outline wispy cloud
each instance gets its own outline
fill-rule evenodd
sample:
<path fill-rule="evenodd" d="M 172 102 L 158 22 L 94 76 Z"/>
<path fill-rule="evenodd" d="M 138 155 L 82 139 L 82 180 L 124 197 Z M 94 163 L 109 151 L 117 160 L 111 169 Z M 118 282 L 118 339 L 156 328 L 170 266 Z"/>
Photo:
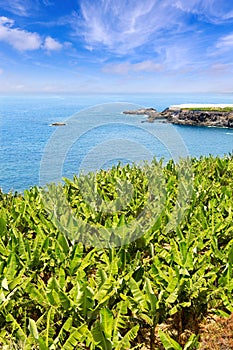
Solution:
<path fill-rule="evenodd" d="M 82 21 L 79 14 L 73 17 L 73 26 L 76 30 L 76 34 L 83 37 L 89 48 L 96 48 L 101 46 L 117 54 L 122 54 L 127 53 L 149 42 L 152 38 L 162 30 L 171 29 L 175 31 L 179 31 L 179 10 L 173 7 L 170 0 L 165 0 L 162 2 L 158 0 L 144 0 L 142 3 L 137 0 L 128 1 L 124 0 L 115 1 L 103 0 L 98 0 L 94 2 L 89 0 L 81 1 L 81 9 Z M 174 17 L 174 9 L 177 13 Z"/>
<path fill-rule="evenodd" d="M 42 0 L 42 3 L 46 6 L 54 6 L 55 5 L 54 1 L 46 0 Z"/>
<path fill-rule="evenodd" d="M 53 91 L 60 86 L 65 89 L 80 83 L 79 90 L 88 89 L 91 84 L 93 91 L 101 89 L 123 91 L 143 91 L 151 89 L 168 91 L 172 85 L 174 90 L 181 85 L 190 89 L 200 89 L 203 85 L 219 88 L 218 81 L 222 81 L 229 85 L 232 74 L 233 32 L 233 2 L 229 0 L 85 0 L 60 1 L 60 7 L 55 0 L 0 0 L 0 54 L 1 68 L 5 70 L 1 77 L 5 87 L 8 83 L 9 72 L 23 72 L 19 80 L 13 81 L 12 86 L 23 84 L 30 91 L 29 80 L 31 85 L 46 86 Z M 86 80 L 86 76 L 96 77 L 97 83 Z"/>
<path fill-rule="evenodd" d="M 0 0 L 0 8 L 12 14 L 23 17 L 28 17 L 35 16 L 37 12 L 39 12 L 43 7 L 54 6 L 54 1 L 48 0 Z"/>
<path fill-rule="evenodd" d="M 60 50 L 63 45 L 56 40 L 49 36 L 46 37 L 43 44 L 43 39 L 39 34 L 35 32 L 31 32 L 14 27 L 14 21 L 6 17 L 0 17 L 0 41 L 5 42 L 17 50 L 22 52 L 25 51 L 30 51 L 37 50 L 41 48 L 49 51 Z"/>
<path fill-rule="evenodd" d="M 210 70 L 211 73 L 219 74 L 232 72 L 232 64 L 216 63 L 215 63 L 211 65 Z"/>
<path fill-rule="evenodd" d="M 226 51 L 230 49 L 233 49 L 233 33 L 230 33 L 230 34 L 223 36 L 219 39 L 216 45 L 216 46 L 218 49 Z"/>
<path fill-rule="evenodd" d="M 192 13 L 200 16 L 208 22 L 218 24 L 226 21 L 227 20 L 233 20 L 233 5 L 231 1 L 219 0 L 204 0 L 206 1 L 200 0 L 178 0 L 174 2 L 174 6 L 184 12 L 188 13 Z"/>
<path fill-rule="evenodd" d="M 138 63 L 134 63 L 126 62 L 115 64 L 108 64 L 104 66 L 103 71 L 103 72 L 113 74 L 111 73 L 121 74 L 125 74 L 133 72 L 159 72 L 164 70 L 165 66 L 162 64 L 157 63 L 150 60 L 146 60 Z"/>
<path fill-rule="evenodd" d="M 5 10 L 14 14 L 18 16 L 22 16 L 26 17 L 29 16 L 31 8 L 32 8 L 31 2 L 27 0 L 0 0 L 0 7 Z"/>
<path fill-rule="evenodd" d="M 178 0 L 174 1 L 168 0 L 146 0 L 142 1 L 134 0 L 129 1 L 125 0 L 112 1 L 106 0 L 80 0 L 80 12 L 72 17 L 72 24 L 75 32 L 79 37 L 83 37 L 86 44 L 86 48 L 93 50 L 101 48 L 115 54 L 122 55 L 134 52 L 138 48 L 151 44 L 151 49 L 156 51 L 156 43 L 164 37 L 170 36 L 174 38 L 181 33 L 185 33 L 199 30 L 197 21 L 191 25 L 190 16 L 196 15 L 200 23 L 220 23 L 229 20 L 233 20 L 233 5 L 229 1 L 221 0 Z"/>

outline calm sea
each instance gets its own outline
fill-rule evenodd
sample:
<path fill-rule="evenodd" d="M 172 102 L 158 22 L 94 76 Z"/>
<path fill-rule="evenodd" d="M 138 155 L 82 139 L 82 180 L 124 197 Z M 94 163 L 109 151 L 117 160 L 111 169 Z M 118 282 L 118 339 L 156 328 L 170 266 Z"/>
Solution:
<path fill-rule="evenodd" d="M 233 103 L 233 94 L 177 94 L 103 95 L 49 95 L 18 95 L 0 96 L 1 134 L 0 152 L 1 156 L 0 187 L 4 192 L 13 191 L 21 191 L 35 185 L 42 185 L 48 182 L 60 180 L 64 177 L 71 177 L 73 174 L 108 167 L 119 162 L 139 162 L 143 160 L 150 160 L 154 157 L 167 159 L 172 158 L 176 159 L 187 156 L 216 155 L 222 156 L 233 152 L 233 130 L 216 128 L 180 126 L 174 126 L 158 122 L 152 124 L 143 122 L 146 118 L 142 116 L 128 116 L 121 113 L 127 109 L 133 109 L 140 106 L 153 107 L 160 111 L 172 104 L 187 103 Z M 65 121 L 67 126 L 51 127 L 51 123 Z"/>

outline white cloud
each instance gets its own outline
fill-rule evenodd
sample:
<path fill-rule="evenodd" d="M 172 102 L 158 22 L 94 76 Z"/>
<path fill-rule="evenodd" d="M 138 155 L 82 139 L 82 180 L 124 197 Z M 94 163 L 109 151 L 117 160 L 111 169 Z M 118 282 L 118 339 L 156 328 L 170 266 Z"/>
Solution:
<path fill-rule="evenodd" d="M 45 49 L 49 51 L 56 51 L 62 49 L 62 47 L 63 47 L 61 43 L 60 43 L 56 40 L 49 36 L 47 37 L 46 38 L 43 46 L 44 48 Z"/>
<path fill-rule="evenodd" d="M 109 73 L 122 74 L 126 74 L 132 72 L 159 72 L 164 70 L 165 66 L 162 64 L 154 62 L 150 60 L 146 60 L 138 63 L 134 63 L 126 62 L 115 64 L 107 64 L 103 69 L 104 72 Z"/>
<path fill-rule="evenodd" d="M 7 43 L 16 49 L 20 51 L 33 50 L 39 49 L 41 45 L 41 40 L 40 36 L 36 33 L 29 32 L 18 28 L 12 28 L 13 24 L 14 26 L 14 21 L 5 17 L 0 17 L 0 41 L 3 41 Z"/>
<path fill-rule="evenodd" d="M 14 25 L 14 20 L 8 18 L 4 16 L 1 16 L 0 19 L 0 25 L 8 25 L 10 27 Z"/>
<path fill-rule="evenodd" d="M 49 36 L 45 37 L 44 44 L 42 38 L 38 33 L 26 31 L 19 28 L 14 28 L 14 21 L 6 17 L 2 16 L 0 19 L 0 41 L 5 42 L 10 45 L 14 48 L 19 51 L 29 51 L 41 49 L 44 49 L 48 51 L 56 51 L 62 49 L 63 45 L 55 39 Z"/>
<path fill-rule="evenodd" d="M 4 71 L 2 71 L 4 70 L 0 68 L 0 75 L 2 75 Z"/>

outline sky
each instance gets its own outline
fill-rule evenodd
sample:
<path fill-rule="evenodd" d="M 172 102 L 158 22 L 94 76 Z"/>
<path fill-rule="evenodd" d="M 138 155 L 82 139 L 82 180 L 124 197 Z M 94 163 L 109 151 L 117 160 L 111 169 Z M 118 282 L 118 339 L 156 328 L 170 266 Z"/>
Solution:
<path fill-rule="evenodd" d="M 0 93 L 36 92 L 53 93 L 123 93 L 190 92 L 233 92 L 233 0 L 0 0 Z"/>

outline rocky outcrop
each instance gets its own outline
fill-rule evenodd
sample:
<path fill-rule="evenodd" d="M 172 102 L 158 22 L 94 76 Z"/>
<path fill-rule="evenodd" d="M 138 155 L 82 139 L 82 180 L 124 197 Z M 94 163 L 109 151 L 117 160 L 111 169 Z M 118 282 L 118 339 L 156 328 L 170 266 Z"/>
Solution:
<path fill-rule="evenodd" d="M 229 112 L 228 111 L 214 110 L 203 110 L 203 107 L 199 110 L 195 108 L 196 109 L 191 109 L 175 107 L 167 107 L 164 111 L 160 112 L 153 108 L 148 108 L 128 111 L 124 111 L 123 114 L 142 115 L 147 115 L 148 117 L 147 121 L 152 122 L 155 120 L 159 119 L 169 123 L 183 125 L 205 126 L 220 127 L 226 127 L 233 128 L 233 110 Z"/>
<path fill-rule="evenodd" d="M 140 115 L 147 115 L 148 117 L 147 121 L 149 122 L 153 122 L 156 119 L 160 119 L 164 117 L 160 115 L 162 114 L 160 113 L 155 109 L 153 108 L 141 108 L 143 109 L 134 110 L 130 110 L 122 112 L 125 114 Z"/>
<path fill-rule="evenodd" d="M 175 124 L 186 125 L 205 126 L 224 127 L 228 127 L 233 128 L 233 112 L 215 111 L 192 110 L 186 109 L 175 109 L 167 108 L 160 114 L 169 122 Z"/>

